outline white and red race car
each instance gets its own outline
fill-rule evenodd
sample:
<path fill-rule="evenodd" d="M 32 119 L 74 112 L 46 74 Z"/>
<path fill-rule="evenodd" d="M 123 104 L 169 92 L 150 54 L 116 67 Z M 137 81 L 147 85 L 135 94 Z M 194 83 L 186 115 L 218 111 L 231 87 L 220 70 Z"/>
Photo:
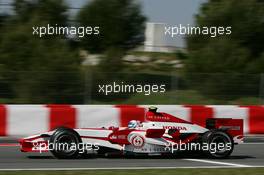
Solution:
<path fill-rule="evenodd" d="M 243 119 L 219 118 L 211 118 L 206 120 L 206 127 L 200 126 L 163 112 L 157 112 L 157 108 L 151 107 L 146 114 L 146 120 L 143 122 L 133 120 L 128 123 L 128 127 L 90 128 L 86 128 L 74 129 L 61 127 L 51 131 L 36 135 L 21 139 L 20 138 L 21 152 L 46 152 L 50 151 L 55 157 L 64 159 L 71 158 L 76 158 L 82 155 L 95 154 L 105 155 L 111 153 L 120 153 L 123 155 L 157 155 L 170 154 L 174 155 L 184 151 L 198 151 L 212 158 L 227 158 L 233 151 L 234 145 L 243 142 Z"/>

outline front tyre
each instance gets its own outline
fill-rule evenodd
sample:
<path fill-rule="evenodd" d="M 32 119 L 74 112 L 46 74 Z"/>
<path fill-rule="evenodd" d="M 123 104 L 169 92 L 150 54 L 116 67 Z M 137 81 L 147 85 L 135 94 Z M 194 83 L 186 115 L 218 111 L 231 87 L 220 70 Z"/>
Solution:
<path fill-rule="evenodd" d="M 81 140 L 79 134 L 75 131 L 69 128 L 58 128 L 53 134 L 50 139 L 51 146 L 51 152 L 56 158 L 61 159 L 72 159 L 77 158 L 79 154 L 79 150 L 78 149 L 81 142 Z"/>
<path fill-rule="evenodd" d="M 227 158 L 233 152 L 234 144 L 233 139 L 226 133 L 220 130 L 212 130 L 207 132 L 202 136 L 202 140 L 203 146 L 206 145 L 208 145 L 205 147 L 209 149 L 204 149 L 203 151 L 208 157 L 213 158 Z"/>

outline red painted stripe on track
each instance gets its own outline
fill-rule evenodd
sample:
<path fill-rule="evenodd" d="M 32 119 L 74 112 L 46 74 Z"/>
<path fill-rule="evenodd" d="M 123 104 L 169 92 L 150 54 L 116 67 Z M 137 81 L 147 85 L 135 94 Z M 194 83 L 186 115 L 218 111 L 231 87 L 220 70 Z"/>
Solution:
<path fill-rule="evenodd" d="M 76 109 L 70 105 L 48 105 L 46 106 L 50 109 L 50 113 L 49 120 L 50 120 L 49 125 L 49 129 L 52 130 L 58 127 L 63 127 L 61 126 L 72 128 L 76 128 Z"/>
<path fill-rule="evenodd" d="M 185 107 L 187 107 L 191 109 L 191 122 L 199 125 L 205 127 L 206 123 L 206 119 L 211 118 L 215 117 L 214 116 L 213 113 L 213 109 L 210 107 L 205 106 L 201 105 L 185 105 Z"/>
<path fill-rule="evenodd" d="M 0 105 L 0 136 L 6 136 L 7 134 L 7 110 L 5 105 Z"/>
<path fill-rule="evenodd" d="M 145 121 L 145 108 L 139 107 L 135 105 L 117 105 L 116 107 L 120 109 L 120 113 L 119 117 L 120 122 L 120 126 L 123 127 L 127 126 L 127 125 L 130 120 L 134 120 Z"/>
<path fill-rule="evenodd" d="M 263 134 L 264 132 L 264 107 L 262 106 L 240 106 L 242 107 L 246 107 L 250 110 L 248 112 L 249 114 L 248 118 L 249 128 L 249 133 L 252 134 Z"/>

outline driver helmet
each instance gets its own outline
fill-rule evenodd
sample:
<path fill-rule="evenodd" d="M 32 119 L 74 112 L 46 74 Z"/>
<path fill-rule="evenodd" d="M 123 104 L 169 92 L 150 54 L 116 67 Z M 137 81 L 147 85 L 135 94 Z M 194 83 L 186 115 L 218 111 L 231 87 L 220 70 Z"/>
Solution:
<path fill-rule="evenodd" d="M 136 128 L 138 126 L 138 122 L 135 120 L 131 120 L 128 124 L 128 128 Z"/>

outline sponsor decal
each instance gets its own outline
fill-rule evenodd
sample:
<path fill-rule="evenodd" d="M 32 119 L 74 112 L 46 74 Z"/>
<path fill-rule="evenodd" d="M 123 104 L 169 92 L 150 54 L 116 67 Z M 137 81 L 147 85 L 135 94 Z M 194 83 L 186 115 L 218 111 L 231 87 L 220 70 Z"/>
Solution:
<path fill-rule="evenodd" d="M 163 126 L 164 129 L 172 129 L 183 130 L 187 130 L 187 128 L 182 126 Z"/>
<path fill-rule="evenodd" d="M 233 130 L 238 130 L 239 131 L 241 129 L 240 126 L 221 126 L 218 128 L 222 129 Z"/>
<path fill-rule="evenodd" d="M 131 140 L 131 144 L 136 148 L 142 148 L 143 147 L 145 142 L 143 136 L 139 135 L 136 135 L 132 136 Z"/>
<path fill-rule="evenodd" d="M 127 135 L 112 135 L 111 134 L 110 139 L 127 139 Z"/>
<path fill-rule="evenodd" d="M 149 119 L 154 119 L 165 120 L 169 121 L 171 119 L 167 116 L 159 115 L 154 115 L 152 116 L 148 116 Z"/>

